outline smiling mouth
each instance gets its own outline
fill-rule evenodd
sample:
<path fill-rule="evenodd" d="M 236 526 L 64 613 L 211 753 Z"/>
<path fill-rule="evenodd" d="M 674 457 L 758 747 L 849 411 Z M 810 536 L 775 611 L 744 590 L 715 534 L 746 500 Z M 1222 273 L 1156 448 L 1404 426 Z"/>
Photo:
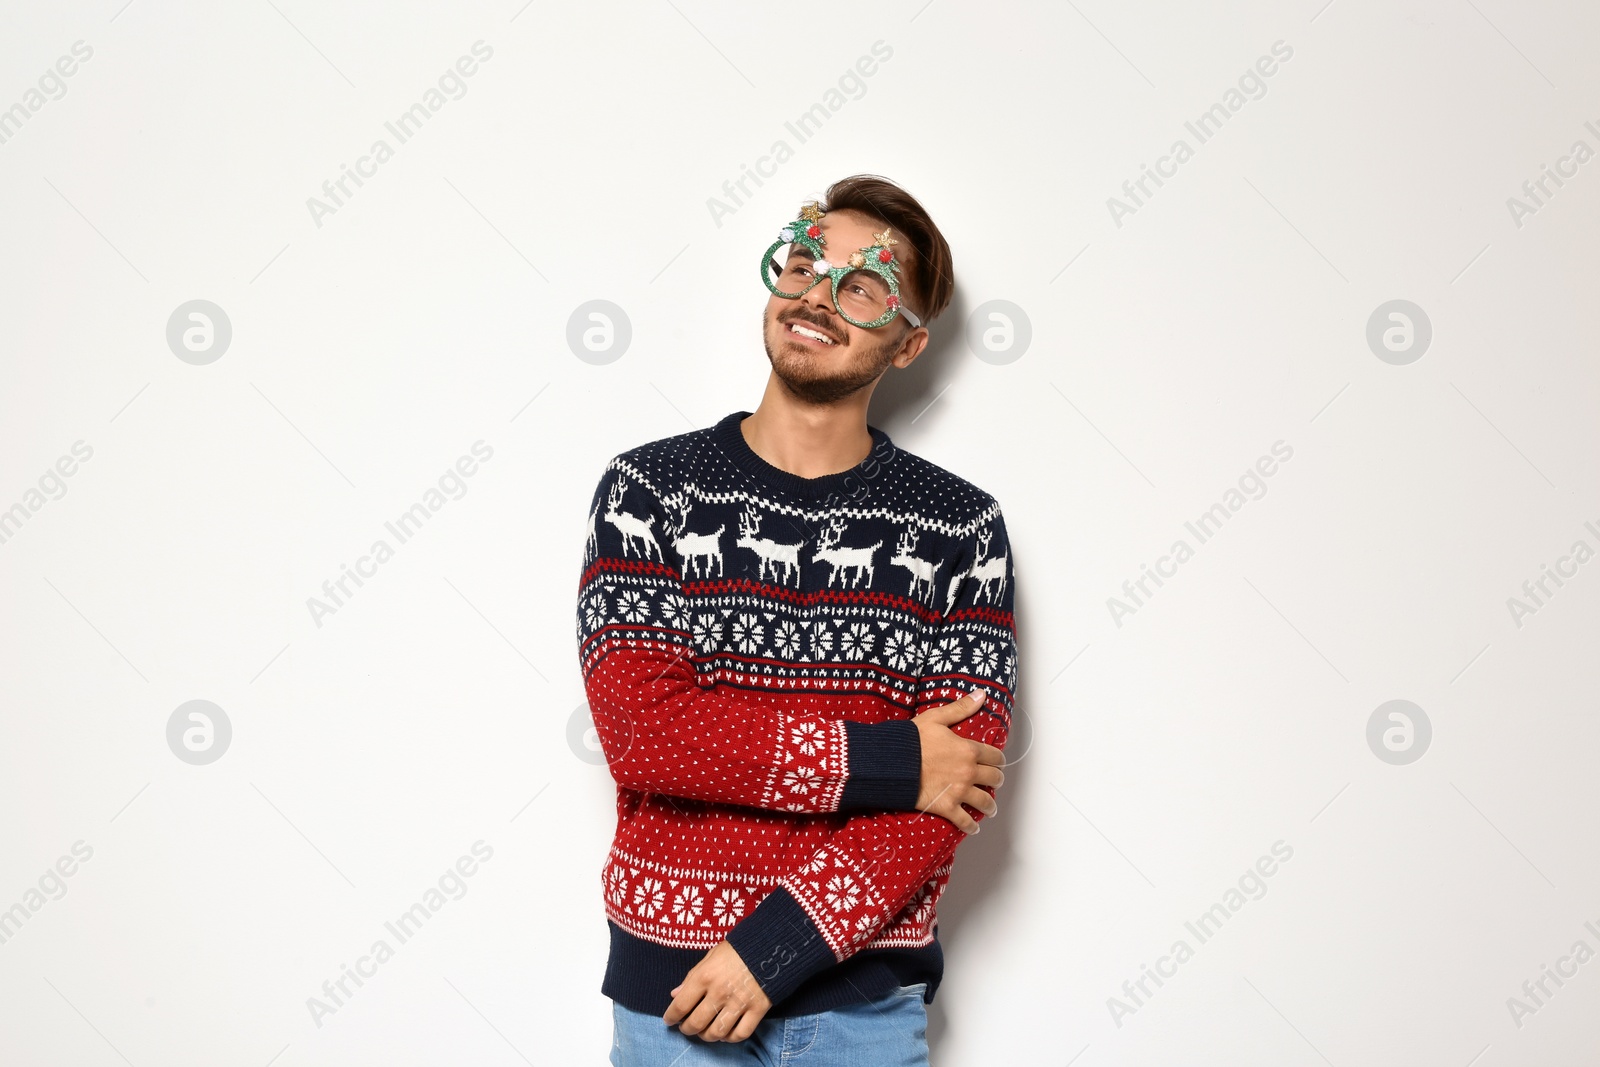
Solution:
<path fill-rule="evenodd" d="M 837 346 L 838 342 L 824 331 L 800 321 L 792 321 L 786 324 L 786 330 L 793 336 L 802 342 L 827 347 Z"/>

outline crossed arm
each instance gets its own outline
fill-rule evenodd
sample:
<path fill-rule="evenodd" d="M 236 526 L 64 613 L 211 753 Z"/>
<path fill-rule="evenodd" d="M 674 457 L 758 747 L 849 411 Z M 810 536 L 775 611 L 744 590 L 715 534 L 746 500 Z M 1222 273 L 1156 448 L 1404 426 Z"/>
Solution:
<path fill-rule="evenodd" d="M 719 803 L 809 814 L 915 807 L 920 786 L 921 754 L 918 729 L 909 719 L 866 724 L 842 718 L 860 697 L 820 693 L 810 703 L 816 710 L 780 707 L 749 697 L 729 685 L 701 686 L 695 667 L 695 649 L 677 560 L 670 547 L 651 553 L 643 535 L 625 535 L 627 529 L 659 530 L 665 525 L 663 511 L 653 492 L 631 480 L 615 462 L 601 479 L 592 503 L 598 520 L 603 502 L 616 501 L 608 513 L 622 521 L 596 521 L 593 551 L 587 553 L 578 600 L 578 638 L 586 694 L 600 743 L 616 782 L 631 789 Z"/>
<path fill-rule="evenodd" d="M 806 861 L 784 874 L 776 888 L 725 936 L 771 1006 L 789 995 L 811 976 L 854 955 L 909 906 L 933 908 L 938 900 L 928 885 L 952 862 L 957 847 L 969 834 L 957 821 L 928 813 L 932 791 L 926 782 L 915 811 L 892 810 L 853 814 Z M 1017 667 L 1013 566 L 1004 521 L 997 504 L 992 503 L 958 559 L 946 616 L 931 636 L 916 700 L 917 721 L 935 717 L 961 738 L 1003 749 L 1009 736 Z M 665 1016 L 670 1024 L 687 1018 L 684 1031 L 715 1039 L 747 1037 L 761 1011 L 722 1011 L 728 1000 L 741 998 L 740 992 L 726 993 L 720 1005 L 695 983 L 692 971 Z M 979 712 L 965 717 L 937 710 L 975 687 L 988 696 Z M 991 805 L 961 808 L 975 833 Z M 942 737 L 937 726 L 923 736 Z M 972 786 L 993 796 L 993 787 Z"/>

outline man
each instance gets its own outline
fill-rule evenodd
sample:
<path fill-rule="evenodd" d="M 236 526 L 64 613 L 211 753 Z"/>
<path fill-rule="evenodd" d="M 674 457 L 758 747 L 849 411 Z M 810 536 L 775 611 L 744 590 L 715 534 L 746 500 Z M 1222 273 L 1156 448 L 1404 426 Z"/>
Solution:
<path fill-rule="evenodd" d="M 718 1063 L 926 1065 L 926 1011 L 944 971 L 935 912 L 960 842 L 996 811 L 1017 670 L 1011 550 L 997 500 L 969 482 L 900 448 L 866 420 L 870 395 L 889 366 L 908 368 L 928 344 L 928 325 L 951 301 L 951 251 L 928 215 L 912 196 L 880 177 L 860 175 L 838 182 L 780 231 L 761 263 L 768 290 L 762 333 L 772 372 L 756 412 L 733 412 L 713 426 L 644 444 L 610 460 L 593 497 L 576 617 L 580 658 L 595 728 L 617 786 L 617 831 L 601 877 L 612 945 L 602 992 L 614 1001 L 616 1066 Z"/>

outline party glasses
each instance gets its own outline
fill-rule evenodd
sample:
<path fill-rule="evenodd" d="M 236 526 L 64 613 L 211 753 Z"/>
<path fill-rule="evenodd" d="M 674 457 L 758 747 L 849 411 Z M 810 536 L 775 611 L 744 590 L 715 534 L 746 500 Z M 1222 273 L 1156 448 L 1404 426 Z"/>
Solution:
<path fill-rule="evenodd" d="M 859 328 L 872 329 L 885 325 L 902 313 L 913 327 L 921 327 L 920 319 L 900 303 L 898 279 L 899 263 L 889 247 L 898 243 L 888 230 L 873 234 L 875 244 L 854 251 L 843 266 L 829 262 L 822 247 L 825 239 L 819 222 L 825 215 L 814 201 L 801 208 L 800 217 L 786 225 L 762 257 L 761 272 L 763 282 L 773 294 L 786 299 L 799 298 L 825 278 L 830 279 L 834 306 L 842 318 Z M 776 252 L 791 245 L 783 267 L 776 264 Z"/>

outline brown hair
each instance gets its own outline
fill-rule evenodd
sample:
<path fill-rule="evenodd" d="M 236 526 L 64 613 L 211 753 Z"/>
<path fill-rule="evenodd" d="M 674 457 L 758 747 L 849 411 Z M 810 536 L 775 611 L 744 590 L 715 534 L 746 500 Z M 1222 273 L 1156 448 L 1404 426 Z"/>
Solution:
<path fill-rule="evenodd" d="M 908 304 L 925 325 L 937 317 L 949 304 L 953 294 L 954 282 L 952 253 L 945 239 L 927 212 L 913 196 L 887 179 L 877 175 L 859 174 L 838 180 L 828 187 L 822 207 L 824 211 L 855 211 L 881 221 L 911 248 L 912 255 L 905 257 L 906 279 L 913 298 Z"/>

